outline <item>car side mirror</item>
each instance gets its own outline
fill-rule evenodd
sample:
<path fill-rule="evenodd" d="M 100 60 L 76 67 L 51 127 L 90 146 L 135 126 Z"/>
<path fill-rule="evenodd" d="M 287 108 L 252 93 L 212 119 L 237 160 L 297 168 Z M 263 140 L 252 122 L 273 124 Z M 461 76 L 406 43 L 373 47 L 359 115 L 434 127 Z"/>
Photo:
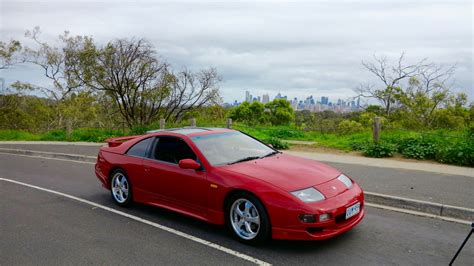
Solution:
<path fill-rule="evenodd" d="M 201 164 L 200 164 L 196 161 L 192 159 L 181 159 L 178 164 L 180 168 L 185 169 L 190 169 L 197 170 L 201 168 Z"/>

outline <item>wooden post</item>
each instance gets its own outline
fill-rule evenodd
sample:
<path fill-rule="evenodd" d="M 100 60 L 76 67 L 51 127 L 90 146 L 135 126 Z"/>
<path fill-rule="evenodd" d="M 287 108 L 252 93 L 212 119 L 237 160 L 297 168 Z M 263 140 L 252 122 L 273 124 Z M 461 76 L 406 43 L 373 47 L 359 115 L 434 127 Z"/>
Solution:
<path fill-rule="evenodd" d="M 191 118 L 191 127 L 196 127 L 196 118 Z"/>
<path fill-rule="evenodd" d="M 380 140 L 381 122 L 381 118 L 379 117 L 374 117 L 373 132 L 373 139 L 374 143 L 378 143 Z"/>
<path fill-rule="evenodd" d="M 72 129 L 72 122 L 70 118 L 66 119 L 66 137 L 69 139 L 71 137 Z"/>
<path fill-rule="evenodd" d="M 231 127 L 232 129 L 232 119 L 230 118 L 227 119 L 226 127 L 230 129 Z"/>
<path fill-rule="evenodd" d="M 165 129 L 165 119 L 161 118 L 160 121 L 160 129 Z"/>

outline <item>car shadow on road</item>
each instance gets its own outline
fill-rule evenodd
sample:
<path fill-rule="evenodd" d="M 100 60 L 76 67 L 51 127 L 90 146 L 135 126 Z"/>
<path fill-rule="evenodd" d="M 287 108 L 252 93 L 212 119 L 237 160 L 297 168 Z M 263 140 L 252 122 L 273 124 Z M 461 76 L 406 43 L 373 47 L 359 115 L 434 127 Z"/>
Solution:
<path fill-rule="evenodd" d="M 203 239 L 247 254 L 259 257 L 273 254 L 277 252 L 287 256 L 300 256 L 306 254 L 324 253 L 326 251 L 345 244 L 348 240 L 355 240 L 357 233 L 357 228 L 343 234 L 330 239 L 318 241 L 304 241 L 282 240 L 269 240 L 256 246 L 250 246 L 240 242 L 229 232 L 225 226 L 215 225 L 162 208 L 141 204 L 134 204 L 128 208 L 121 208 L 115 205 L 107 196 L 102 199 L 108 201 L 107 205 L 114 208 L 157 223 Z"/>

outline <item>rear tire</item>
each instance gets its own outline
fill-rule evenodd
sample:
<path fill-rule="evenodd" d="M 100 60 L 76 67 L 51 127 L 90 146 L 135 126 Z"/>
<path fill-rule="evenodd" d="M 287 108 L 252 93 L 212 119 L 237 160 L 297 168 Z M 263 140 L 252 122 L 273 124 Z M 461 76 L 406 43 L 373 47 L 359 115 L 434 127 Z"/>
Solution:
<path fill-rule="evenodd" d="M 226 223 L 231 233 L 240 241 L 246 244 L 255 245 L 261 243 L 270 238 L 271 232 L 271 228 L 270 221 L 265 208 L 259 199 L 247 192 L 240 192 L 233 195 L 227 200 L 225 211 Z"/>
<path fill-rule="evenodd" d="M 126 207 L 131 205 L 133 197 L 132 192 L 132 187 L 128 178 L 128 177 L 124 171 L 120 169 L 116 169 L 112 174 L 110 183 L 111 189 L 111 195 L 113 200 L 115 204 L 122 207 Z"/>

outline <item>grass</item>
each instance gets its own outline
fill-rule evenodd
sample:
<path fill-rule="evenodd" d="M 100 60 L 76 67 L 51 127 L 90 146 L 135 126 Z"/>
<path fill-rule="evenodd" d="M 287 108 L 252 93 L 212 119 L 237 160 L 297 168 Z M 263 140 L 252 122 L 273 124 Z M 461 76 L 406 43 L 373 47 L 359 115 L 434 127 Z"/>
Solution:
<path fill-rule="evenodd" d="M 462 131 L 442 130 L 420 131 L 398 130 L 383 130 L 381 134 L 381 144 L 387 144 L 399 149 L 402 147 L 404 141 L 411 138 L 418 139 L 416 143 L 411 145 L 410 150 L 400 151 L 405 157 L 423 159 L 423 155 L 430 151 L 422 144 L 416 144 L 421 141 L 432 144 L 435 150 L 431 153 L 436 154 L 427 159 L 434 159 L 441 162 L 453 164 L 468 165 L 472 166 L 474 157 L 473 150 L 472 137 L 468 138 L 466 132 Z M 234 124 L 233 128 L 240 130 L 261 140 L 266 141 L 294 140 L 309 141 L 316 142 L 317 147 L 326 147 L 345 151 L 360 150 L 369 146 L 372 142 L 372 132 L 368 131 L 346 135 L 341 135 L 333 133 L 322 133 L 315 131 L 302 131 L 290 126 L 273 126 L 269 127 L 261 126 L 249 126 L 241 124 Z M 26 131 L 14 130 L 0 130 L 0 140 L 51 141 L 70 141 L 103 142 L 108 138 L 142 133 L 149 129 L 146 128 L 125 132 L 119 130 L 87 128 L 73 130 L 69 137 L 64 130 L 55 130 L 43 133 L 31 133 Z M 223 125 L 202 124 L 198 123 L 198 125 L 213 127 L 223 127 Z M 185 126 L 184 125 L 166 125 L 170 127 Z M 150 129 L 157 128 L 152 126 Z"/>
<path fill-rule="evenodd" d="M 292 140 L 311 141 L 316 142 L 318 146 L 338 149 L 348 151 L 352 150 L 352 144 L 367 141 L 371 141 L 373 133 L 369 131 L 347 135 L 340 135 L 332 133 L 323 133 L 312 131 L 307 132 L 287 126 L 264 127 L 260 126 L 251 127 L 240 124 L 234 124 L 233 128 L 240 130 L 259 139 L 266 140 L 264 139 L 276 138 L 284 140 Z M 120 130 L 89 128 L 74 129 L 68 138 L 64 130 L 54 130 L 42 133 L 31 133 L 26 131 L 16 130 L 0 130 L 0 140 L 4 141 L 13 140 L 36 141 L 74 141 L 97 142 L 102 142 L 108 138 L 122 136 L 136 132 L 123 132 Z M 403 130 L 382 131 L 381 138 L 381 142 L 396 143 L 398 140 L 410 137 L 418 137 L 422 135 L 432 136 L 434 138 L 444 138 L 448 140 L 460 137 L 464 132 L 435 130 L 437 131 L 418 132 Z"/>
<path fill-rule="evenodd" d="M 70 136 L 68 137 L 65 130 L 53 130 L 48 132 L 40 133 L 31 133 L 26 131 L 16 130 L 0 130 L 0 141 L 66 141 L 71 141 L 78 142 L 76 141 L 95 142 L 103 142 L 108 138 L 121 136 L 125 135 L 120 131 L 116 130 L 104 129 L 98 129 L 86 128 L 84 129 L 79 129 L 73 130 Z"/>

